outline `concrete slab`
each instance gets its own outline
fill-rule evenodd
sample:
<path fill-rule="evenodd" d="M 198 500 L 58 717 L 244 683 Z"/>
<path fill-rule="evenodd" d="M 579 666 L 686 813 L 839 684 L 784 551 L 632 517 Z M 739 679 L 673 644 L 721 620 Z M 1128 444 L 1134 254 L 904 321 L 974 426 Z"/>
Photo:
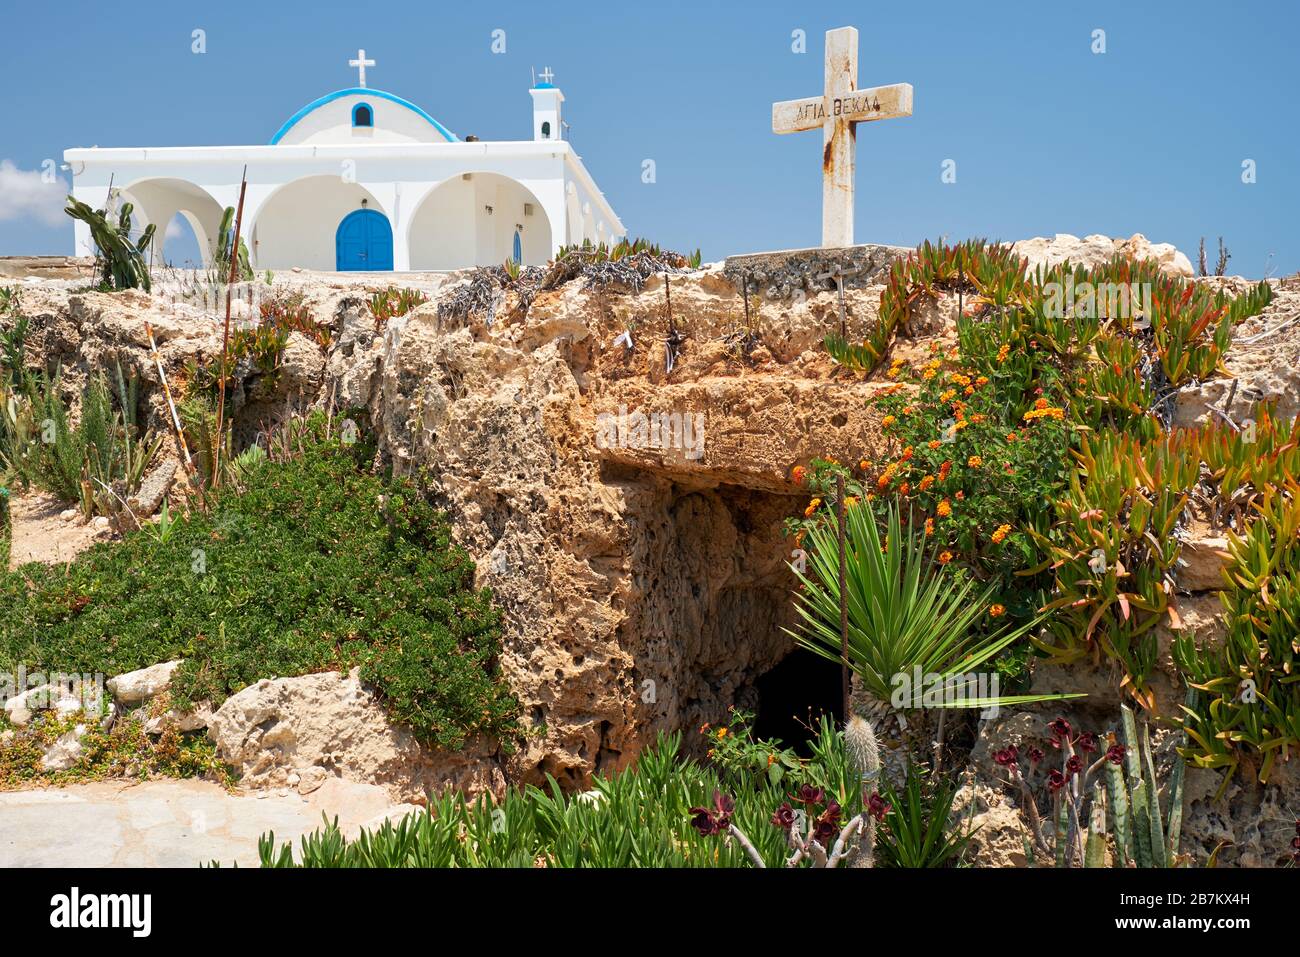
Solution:
<path fill-rule="evenodd" d="M 306 797 L 288 790 L 233 793 L 212 782 L 193 780 L 159 780 L 135 783 L 103 782 L 52 789 L 0 793 L 0 867 L 193 867 L 216 859 L 224 865 L 258 866 L 257 839 L 272 830 L 278 842 L 293 841 L 323 825 L 322 814 L 337 818 L 346 835 L 353 836 L 362 825 L 411 810 L 410 805 L 396 805 L 381 787 L 334 779 Z"/>

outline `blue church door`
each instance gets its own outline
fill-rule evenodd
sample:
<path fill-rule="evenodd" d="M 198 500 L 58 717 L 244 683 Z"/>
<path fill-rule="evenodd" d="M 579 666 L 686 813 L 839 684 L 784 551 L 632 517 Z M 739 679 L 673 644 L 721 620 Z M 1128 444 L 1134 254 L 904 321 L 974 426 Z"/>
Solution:
<path fill-rule="evenodd" d="M 360 209 L 351 213 L 342 220 L 336 233 L 336 271 L 391 271 L 393 267 L 393 242 L 392 229 L 386 216 L 374 210 Z"/>
<path fill-rule="evenodd" d="M 513 237 L 512 255 L 513 261 L 517 264 L 521 264 L 522 260 L 522 246 L 520 232 L 516 230 Z"/>

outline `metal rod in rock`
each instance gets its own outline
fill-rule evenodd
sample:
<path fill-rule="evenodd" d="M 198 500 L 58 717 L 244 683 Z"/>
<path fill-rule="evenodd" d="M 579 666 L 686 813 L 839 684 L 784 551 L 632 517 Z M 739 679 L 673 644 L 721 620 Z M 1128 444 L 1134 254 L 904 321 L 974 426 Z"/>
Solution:
<path fill-rule="evenodd" d="M 837 518 L 839 601 L 841 641 L 842 687 L 843 716 L 846 721 L 850 715 L 851 682 L 848 652 L 848 627 L 846 581 L 846 534 L 845 489 L 843 475 L 839 474 L 836 479 L 837 497 L 836 513 Z"/>
<path fill-rule="evenodd" d="M 227 368 L 229 352 L 229 336 L 231 313 L 231 288 L 234 284 L 238 275 L 239 261 L 239 245 L 247 182 L 247 166 L 245 165 L 241 178 L 241 184 L 233 236 L 231 240 L 230 252 L 231 266 L 226 292 L 225 316 L 223 330 L 220 387 L 218 405 L 216 440 L 213 455 L 213 472 L 212 479 L 215 485 L 219 480 L 220 457 L 224 433 L 224 412 L 227 381 Z"/>

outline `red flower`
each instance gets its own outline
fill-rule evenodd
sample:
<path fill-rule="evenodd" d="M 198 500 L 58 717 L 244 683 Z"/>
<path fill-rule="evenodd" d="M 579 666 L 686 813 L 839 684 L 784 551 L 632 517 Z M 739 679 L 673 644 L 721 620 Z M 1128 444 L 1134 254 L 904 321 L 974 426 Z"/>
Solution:
<path fill-rule="evenodd" d="M 731 815 L 734 811 L 734 799 L 716 790 L 713 795 L 713 808 L 693 807 L 688 810 L 693 816 L 691 823 L 701 835 L 706 836 L 714 835 L 724 832 L 730 827 Z"/>
<path fill-rule="evenodd" d="M 795 818 L 795 812 L 790 804 L 787 802 L 781 805 L 774 813 L 771 819 L 772 824 L 784 830 L 789 831 L 794 824 Z"/>
<path fill-rule="evenodd" d="M 877 792 L 873 792 L 868 798 L 867 807 L 867 813 L 879 822 L 883 822 L 886 816 L 891 809 L 891 805 L 884 800 Z M 1298 829 L 1300 829 L 1300 822 L 1298 822 Z"/>
<path fill-rule="evenodd" d="M 1018 763 L 1018 749 L 1015 745 L 1011 745 L 1006 748 L 999 750 L 994 753 L 994 760 L 999 766 L 1010 767 Z"/>

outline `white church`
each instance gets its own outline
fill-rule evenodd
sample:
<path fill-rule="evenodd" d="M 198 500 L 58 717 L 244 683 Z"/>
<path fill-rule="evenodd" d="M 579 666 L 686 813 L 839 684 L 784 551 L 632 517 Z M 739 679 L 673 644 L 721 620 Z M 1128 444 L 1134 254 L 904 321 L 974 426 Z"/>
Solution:
<path fill-rule="evenodd" d="M 133 230 L 156 224 L 154 260 L 159 263 L 167 224 L 179 213 L 192 227 L 206 266 L 210 262 L 224 208 L 238 205 L 241 177 L 248 168 L 242 234 L 255 270 L 299 268 L 327 271 L 437 271 L 515 261 L 524 265 L 542 265 L 563 245 L 613 242 L 625 236 L 624 226 L 562 133 L 561 108 L 564 98 L 548 68 L 532 88 L 533 116 L 531 140 L 486 142 L 457 136 L 418 106 L 394 94 L 366 87 L 366 67 L 376 65 L 362 51 L 348 64 L 360 70 L 359 85 L 322 96 L 290 116 L 265 146 L 68 149 L 63 156 L 73 175 L 73 196 L 97 209 L 104 206 L 110 192 L 134 205 Z M 88 227 L 76 222 L 75 255 L 94 255 Z"/>

